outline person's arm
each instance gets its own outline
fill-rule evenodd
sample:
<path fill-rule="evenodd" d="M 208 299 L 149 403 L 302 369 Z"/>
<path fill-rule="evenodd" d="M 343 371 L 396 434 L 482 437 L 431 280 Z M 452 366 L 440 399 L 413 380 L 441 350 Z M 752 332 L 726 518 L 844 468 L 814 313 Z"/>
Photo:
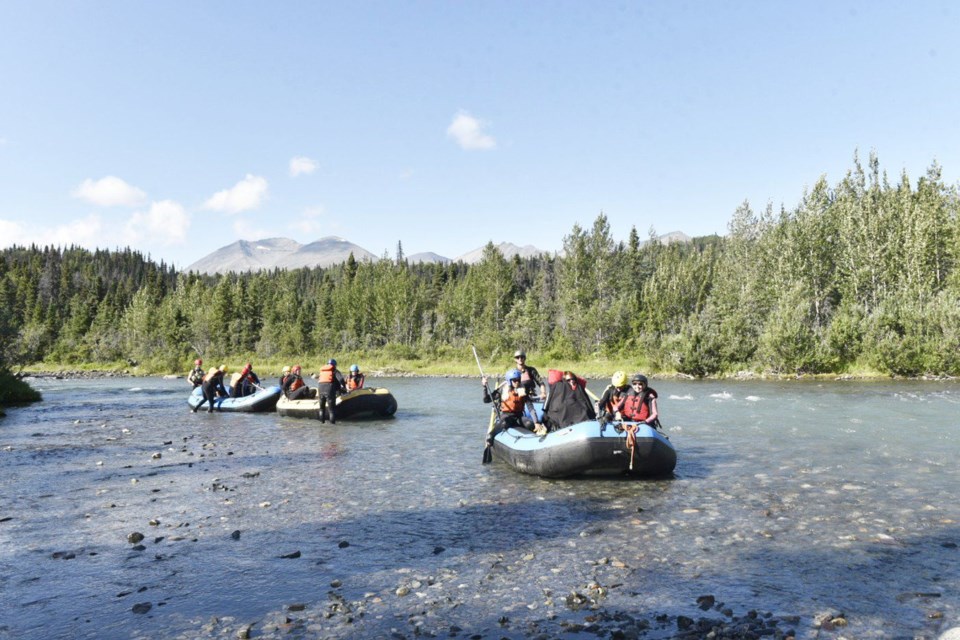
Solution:
<path fill-rule="evenodd" d="M 485 375 L 482 377 L 483 395 L 483 403 L 490 403 L 494 401 L 493 395 L 491 393 L 487 385 L 488 379 Z"/>
<path fill-rule="evenodd" d="M 656 423 L 658 417 L 657 400 L 657 396 L 652 396 L 649 401 L 649 405 L 650 411 L 648 416 L 645 422 L 650 425 L 652 425 Z"/>

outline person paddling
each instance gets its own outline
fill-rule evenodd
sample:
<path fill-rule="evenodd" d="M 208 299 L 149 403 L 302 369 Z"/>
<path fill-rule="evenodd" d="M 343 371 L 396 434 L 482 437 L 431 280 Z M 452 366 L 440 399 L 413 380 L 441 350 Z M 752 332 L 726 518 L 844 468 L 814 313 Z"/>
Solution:
<path fill-rule="evenodd" d="M 522 427 L 540 435 L 546 434 L 546 428 L 529 416 L 536 416 L 536 412 L 529 397 L 521 386 L 521 373 L 517 368 L 506 371 L 506 379 L 504 383 L 496 388 L 491 392 L 487 387 L 488 376 L 483 376 L 481 380 L 484 390 L 483 403 L 499 403 L 499 414 L 495 426 L 495 430 L 488 435 L 488 444 L 492 442 L 493 437 L 502 430 L 512 427 Z"/>

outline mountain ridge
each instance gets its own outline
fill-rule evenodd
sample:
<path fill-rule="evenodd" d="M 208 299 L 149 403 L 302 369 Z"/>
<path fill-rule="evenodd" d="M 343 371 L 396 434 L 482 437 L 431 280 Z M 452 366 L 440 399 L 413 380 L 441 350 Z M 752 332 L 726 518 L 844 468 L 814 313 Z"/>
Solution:
<path fill-rule="evenodd" d="M 212 275 L 236 272 L 323 267 L 329 267 L 346 261 L 352 253 L 356 261 L 374 261 L 379 259 L 376 255 L 362 247 L 338 236 L 327 236 L 303 245 L 290 238 L 276 237 L 253 241 L 239 240 L 218 249 L 187 266 L 183 271 L 201 273 Z M 408 262 L 438 263 L 443 264 L 461 261 L 468 264 L 474 264 L 480 261 L 486 244 L 452 259 L 433 252 L 422 252 L 405 257 Z M 494 245 L 507 260 L 517 256 L 524 258 L 555 253 L 543 250 L 531 245 L 519 246 L 509 242 L 503 242 Z M 691 238 L 678 230 L 658 237 L 663 243 L 688 242 Z"/>

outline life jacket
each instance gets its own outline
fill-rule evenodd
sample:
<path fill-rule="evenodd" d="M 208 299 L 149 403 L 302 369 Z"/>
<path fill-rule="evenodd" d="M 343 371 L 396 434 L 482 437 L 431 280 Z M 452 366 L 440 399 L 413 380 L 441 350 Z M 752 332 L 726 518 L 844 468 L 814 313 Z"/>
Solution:
<path fill-rule="evenodd" d="M 188 381 L 195 384 L 200 384 L 203 380 L 205 375 L 201 367 L 195 367 L 191 372 L 188 377 Z"/>
<path fill-rule="evenodd" d="M 624 418 L 628 420 L 641 422 L 646 420 L 650 414 L 650 401 L 658 397 L 656 391 L 648 387 L 643 394 L 638 395 L 628 396 L 623 402 L 621 412 Z"/>
<path fill-rule="evenodd" d="M 322 384 L 334 383 L 334 378 L 335 366 L 328 364 L 321 368 L 318 378 L 318 382 Z"/>
<path fill-rule="evenodd" d="M 231 376 L 230 385 L 232 387 L 236 387 L 241 380 L 242 380 L 245 375 L 240 372 L 236 372 Z"/>
<path fill-rule="evenodd" d="M 204 377 L 203 376 L 202 382 L 207 382 L 211 380 L 219 372 L 219 368 L 213 367 L 208 370 L 208 371 Z"/>
<path fill-rule="evenodd" d="M 365 377 L 363 373 L 358 373 L 355 375 L 352 373 L 348 376 L 346 385 L 349 392 L 356 389 L 362 388 L 364 383 Z"/>
<path fill-rule="evenodd" d="M 292 392 L 306 385 L 301 376 L 295 375 L 295 379 L 291 382 L 289 388 L 289 392 Z"/>
<path fill-rule="evenodd" d="M 611 415 L 615 412 L 620 404 L 627 396 L 627 390 L 622 389 L 613 385 L 609 385 L 607 389 L 610 391 L 606 405 L 600 409 Z"/>
<path fill-rule="evenodd" d="M 525 398 L 516 393 L 513 389 L 505 390 L 505 396 L 503 390 L 501 393 L 501 412 L 518 415 L 523 413 L 525 408 Z"/>

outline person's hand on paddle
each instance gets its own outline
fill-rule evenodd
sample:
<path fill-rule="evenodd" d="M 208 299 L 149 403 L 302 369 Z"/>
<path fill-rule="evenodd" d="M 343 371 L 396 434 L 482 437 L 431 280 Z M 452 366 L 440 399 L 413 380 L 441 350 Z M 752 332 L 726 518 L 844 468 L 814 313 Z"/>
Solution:
<path fill-rule="evenodd" d="M 548 430 L 546 426 L 541 423 L 536 423 L 535 426 L 535 431 L 534 429 L 535 434 L 539 436 L 543 436 L 547 434 Z"/>
<path fill-rule="evenodd" d="M 488 377 L 486 376 L 482 376 L 481 380 L 482 384 L 482 385 L 485 389 L 487 387 Z"/>

